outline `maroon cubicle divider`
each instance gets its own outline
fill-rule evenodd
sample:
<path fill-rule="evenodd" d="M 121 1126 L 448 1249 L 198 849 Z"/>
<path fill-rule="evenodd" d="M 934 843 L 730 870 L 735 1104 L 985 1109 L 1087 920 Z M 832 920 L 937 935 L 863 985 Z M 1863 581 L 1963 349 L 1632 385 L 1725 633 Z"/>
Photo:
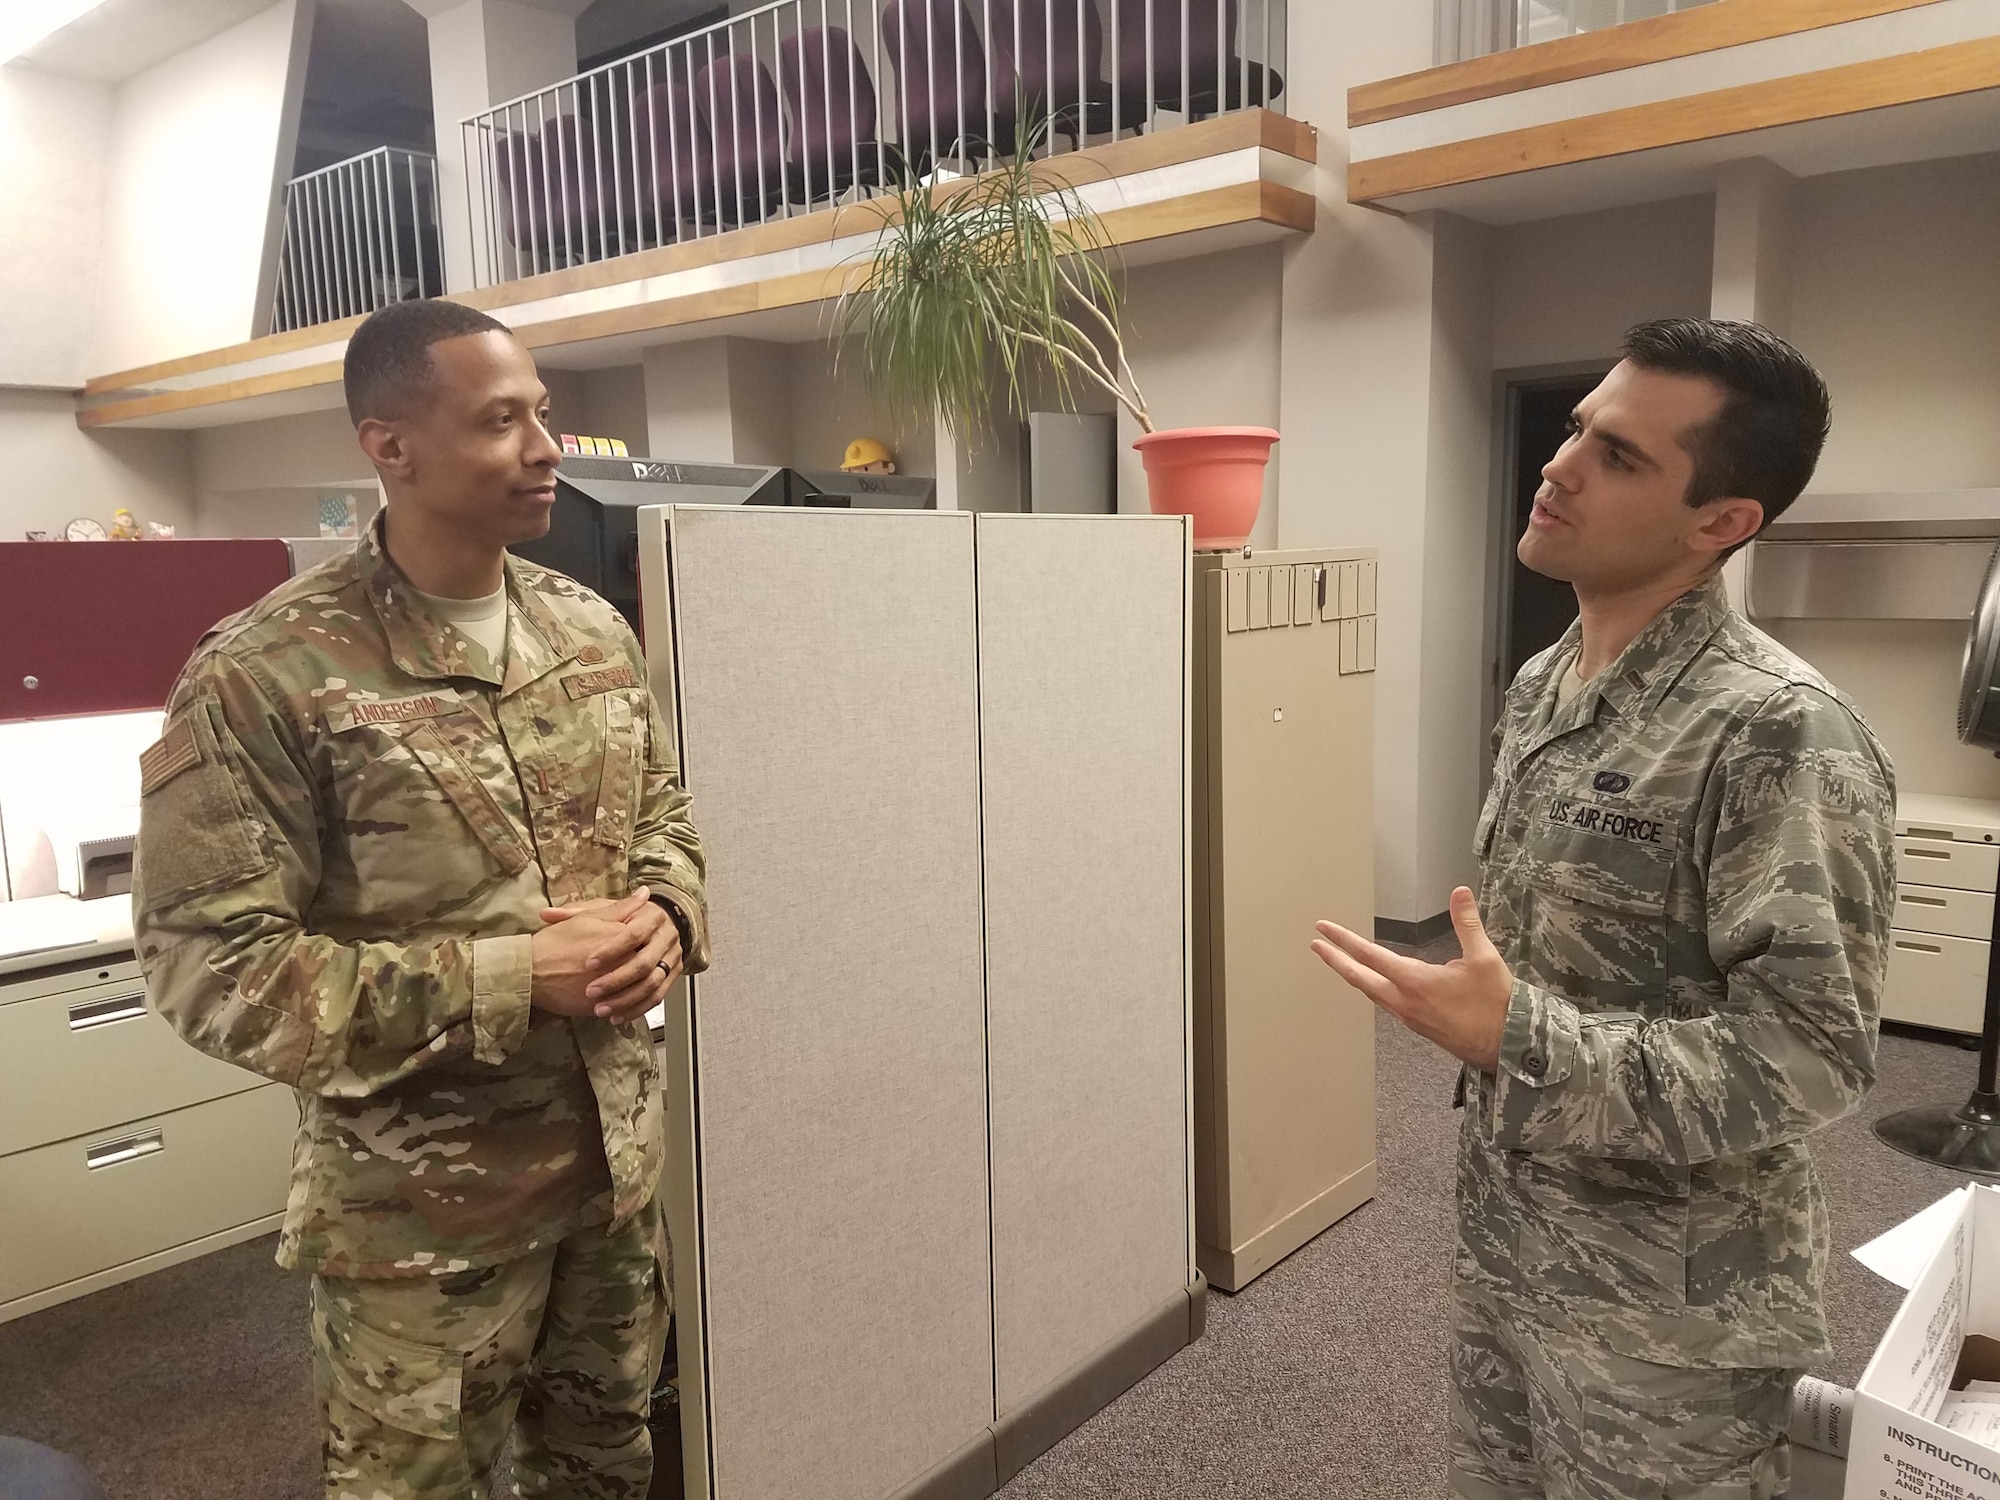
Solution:
<path fill-rule="evenodd" d="M 162 708 L 175 679 L 200 637 L 215 623 L 254 602 L 291 575 L 289 549 L 278 539 L 0 543 L 0 721 Z"/>

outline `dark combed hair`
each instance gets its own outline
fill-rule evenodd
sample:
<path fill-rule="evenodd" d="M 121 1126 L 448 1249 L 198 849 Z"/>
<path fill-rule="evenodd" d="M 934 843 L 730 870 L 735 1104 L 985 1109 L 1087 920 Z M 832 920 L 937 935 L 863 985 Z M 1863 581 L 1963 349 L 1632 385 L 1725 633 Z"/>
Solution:
<path fill-rule="evenodd" d="M 1685 440 L 1695 464 L 1685 501 L 1696 508 L 1725 497 L 1754 499 L 1761 504 L 1766 526 L 1790 506 L 1811 479 L 1830 428 L 1831 401 L 1823 379 L 1805 356 L 1771 331 L 1755 323 L 1679 317 L 1645 322 L 1627 332 L 1621 348 L 1624 357 L 1642 369 L 1711 380 L 1723 390 L 1723 405 L 1715 418 Z"/>
<path fill-rule="evenodd" d="M 482 312 L 459 303 L 436 299 L 417 299 L 388 304 L 370 315 L 351 336 L 345 353 L 343 375 L 345 398 L 350 418 L 357 426 L 366 418 L 391 419 L 406 415 L 421 399 L 424 387 L 433 374 L 430 347 L 447 339 L 489 332 L 509 333 L 505 325 Z"/>

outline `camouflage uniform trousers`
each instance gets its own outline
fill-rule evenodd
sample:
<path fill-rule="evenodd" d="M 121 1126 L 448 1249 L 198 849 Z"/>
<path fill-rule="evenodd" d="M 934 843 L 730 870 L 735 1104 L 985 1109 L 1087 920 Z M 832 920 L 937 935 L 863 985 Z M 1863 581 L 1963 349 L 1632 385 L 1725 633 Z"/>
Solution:
<path fill-rule="evenodd" d="M 312 1301 L 316 1396 L 322 1416 L 325 1500 L 486 1500 L 491 1472 L 511 1427 L 513 1475 L 524 1500 L 644 1500 L 654 1462 L 646 1418 L 671 1314 L 671 1271 L 654 1249 L 665 1244 L 657 1199 L 621 1228 L 586 1228 L 528 1256 L 440 1277 L 381 1279 L 314 1277 Z"/>
<path fill-rule="evenodd" d="M 1451 1460 L 1451 1491 L 1462 1500 L 1768 1500 L 1787 1495 L 1790 1477 L 1788 1426 L 1792 1389 L 1803 1370 L 1770 1368 L 1699 1369 L 1655 1364 L 1630 1358 L 1455 1278 Z"/>

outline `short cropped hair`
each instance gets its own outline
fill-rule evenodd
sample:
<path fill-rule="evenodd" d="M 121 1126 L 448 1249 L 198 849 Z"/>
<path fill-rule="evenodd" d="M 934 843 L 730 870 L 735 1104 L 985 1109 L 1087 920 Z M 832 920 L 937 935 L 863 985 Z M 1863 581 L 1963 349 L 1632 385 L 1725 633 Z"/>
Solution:
<path fill-rule="evenodd" d="M 356 426 L 368 418 L 390 420 L 404 416 L 421 404 L 424 388 L 435 371 L 429 351 L 434 344 L 457 337 L 490 332 L 510 333 L 506 326 L 485 313 L 459 303 L 436 299 L 416 299 L 389 304 L 371 314 L 348 340 L 342 377 L 349 416 Z"/>
<path fill-rule="evenodd" d="M 1684 500 L 1694 508 L 1725 497 L 1758 500 L 1767 526 L 1788 508 L 1810 481 L 1830 429 L 1831 405 L 1826 385 L 1814 366 L 1785 340 L 1756 323 L 1680 317 L 1641 323 L 1626 334 L 1620 352 L 1641 369 L 1709 379 L 1722 389 L 1724 400 L 1716 417 L 1683 440 L 1695 463 Z"/>

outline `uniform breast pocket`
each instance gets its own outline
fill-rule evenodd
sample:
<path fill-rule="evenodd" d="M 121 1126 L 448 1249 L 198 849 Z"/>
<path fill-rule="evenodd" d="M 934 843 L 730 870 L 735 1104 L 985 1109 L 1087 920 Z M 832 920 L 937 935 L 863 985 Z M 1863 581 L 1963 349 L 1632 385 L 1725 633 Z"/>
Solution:
<path fill-rule="evenodd" d="M 1674 865 L 1672 835 L 1662 832 L 1658 844 L 1643 835 L 1660 826 L 1654 823 L 1635 835 L 1627 827 L 1634 820 L 1621 813 L 1614 833 L 1551 829 L 1532 842 L 1526 875 L 1532 889 L 1529 924 L 1532 961 L 1544 985 L 1589 1010 L 1628 1010 L 1657 1015 L 1665 1003 L 1668 972 L 1667 904 Z"/>
<path fill-rule="evenodd" d="M 456 726 L 444 719 L 425 719 L 403 724 L 355 726 L 333 736 L 330 853 L 342 855 L 360 889 L 354 895 L 359 906 L 399 912 L 445 910 L 525 868 L 532 855 L 470 758 L 485 735 L 475 716 L 465 714 L 467 722 Z"/>
<path fill-rule="evenodd" d="M 1495 778 L 1484 801 L 1475 826 L 1473 843 L 1476 857 L 1483 863 L 1489 856 L 1495 829 L 1508 787 L 1496 768 Z"/>

